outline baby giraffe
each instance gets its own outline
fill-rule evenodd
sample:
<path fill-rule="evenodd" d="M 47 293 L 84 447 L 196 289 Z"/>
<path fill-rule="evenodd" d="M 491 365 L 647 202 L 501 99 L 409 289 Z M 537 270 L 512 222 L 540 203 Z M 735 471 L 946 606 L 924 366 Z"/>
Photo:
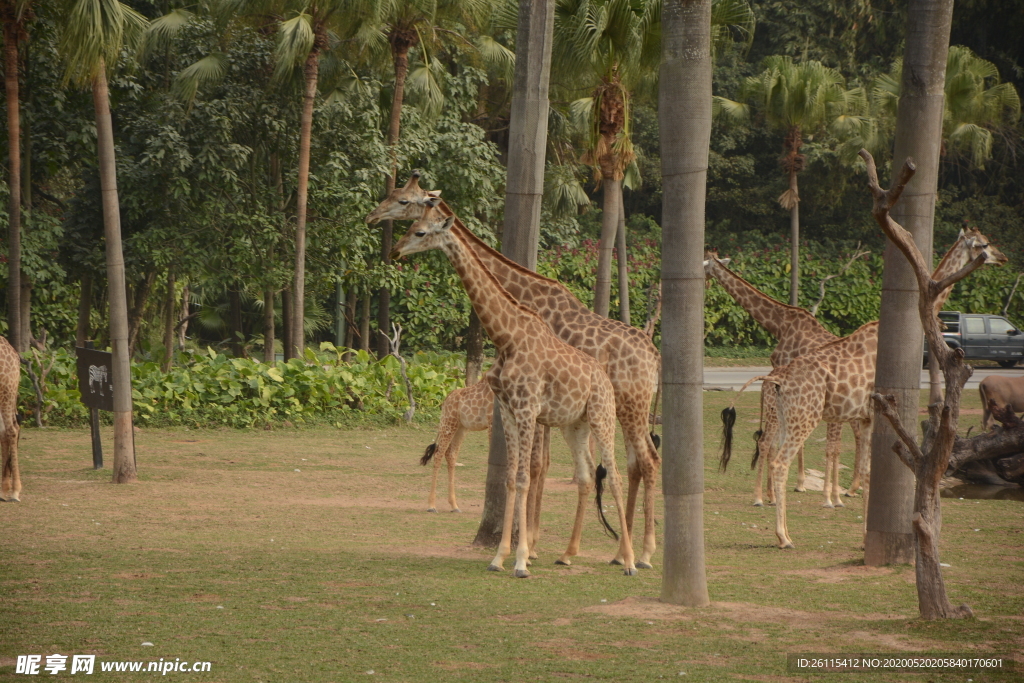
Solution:
<path fill-rule="evenodd" d="M 601 479 L 607 473 L 621 528 L 619 551 L 627 576 L 636 574 L 614 454 L 615 410 L 614 392 L 609 378 L 595 359 L 561 341 L 535 312 L 518 303 L 483 265 L 479 258 L 450 231 L 455 220 L 432 207 L 412 225 L 409 231 L 395 246 L 392 256 L 403 256 L 432 249 L 442 249 L 459 275 L 475 310 L 498 353 L 497 361 L 486 377 L 497 399 L 507 442 L 506 501 L 500 545 L 488 570 L 500 571 L 510 551 L 514 515 L 521 530 L 528 529 L 526 512 L 530 486 L 530 462 L 536 424 L 560 428 L 573 454 L 578 491 L 576 516 L 568 548 L 558 562 L 566 565 L 578 551 L 585 507 L 591 489 L 593 465 L 588 442 L 593 434 L 603 463 L 597 472 L 599 512 Z M 529 534 L 519 533 L 513 576 L 528 577 Z"/>

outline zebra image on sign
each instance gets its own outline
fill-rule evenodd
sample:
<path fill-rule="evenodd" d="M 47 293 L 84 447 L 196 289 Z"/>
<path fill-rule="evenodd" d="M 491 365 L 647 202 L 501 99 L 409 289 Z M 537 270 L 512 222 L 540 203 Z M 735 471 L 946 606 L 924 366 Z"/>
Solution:
<path fill-rule="evenodd" d="M 77 347 L 77 371 L 82 403 L 88 407 L 109 411 L 113 411 L 113 396 L 112 353 Z"/>

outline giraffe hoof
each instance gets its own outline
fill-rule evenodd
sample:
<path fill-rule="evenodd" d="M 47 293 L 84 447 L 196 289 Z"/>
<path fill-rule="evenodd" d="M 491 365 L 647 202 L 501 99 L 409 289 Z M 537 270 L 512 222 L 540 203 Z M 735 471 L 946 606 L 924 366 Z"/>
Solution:
<path fill-rule="evenodd" d="M 836 507 L 831 503 L 823 503 L 822 506 L 824 508 L 828 508 L 830 509 Z"/>
<path fill-rule="evenodd" d="M 525 569 L 518 569 L 514 571 L 514 578 L 527 578 L 530 576 L 530 572 Z"/>
<path fill-rule="evenodd" d="M 835 507 L 838 508 L 843 508 L 846 506 L 839 500 L 838 499 L 835 503 Z"/>
<path fill-rule="evenodd" d="M 428 513 L 436 513 L 438 512 L 436 508 L 432 507 L 427 510 Z"/>
<path fill-rule="evenodd" d="M 615 566 L 619 566 L 623 565 L 623 563 L 620 559 L 616 558 L 614 558 L 608 563 L 611 565 Z"/>
<path fill-rule="evenodd" d="M 631 567 L 623 570 L 623 574 L 626 576 L 637 576 L 638 572 L 636 567 Z"/>
<path fill-rule="evenodd" d="M 454 513 L 461 513 L 461 510 L 458 508 L 454 508 L 449 512 Z"/>
<path fill-rule="evenodd" d="M 555 561 L 556 566 L 557 565 L 564 566 L 571 566 L 571 561 L 561 558 Z"/>
<path fill-rule="evenodd" d="M 755 501 L 753 504 L 754 507 L 763 507 L 764 505 L 765 504 L 761 501 Z"/>
<path fill-rule="evenodd" d="M 779 545 L 780 550 L 781 549 L 794 549 L 795 545 L 791 542 L 787 542 Z"/>
<path fill-rule="evenodd" d="M 806 491 L 806 487 L 795 487 L 794 490 L 794 492 L 798 492 L 802 493 Z"/>
<path fill-rule="evenodd" d="M 858 494 L 855 492 L 848 491 L 843 494 L 843 495 L 847 497 L 858 497 Z"/>
<path fill-rule="evenodd" d="M 635 565 L 636 568 L 641 569 L 653 569 L 653 565 L 647 562 L 642 561 L 638 561 Z"/>
<path fill-rule="evenodd" d="M 503 567 L 496 565 L 492 563 L 487 567 L 487 571 L 495 572 L 499 572 L 503 571 Z"/>

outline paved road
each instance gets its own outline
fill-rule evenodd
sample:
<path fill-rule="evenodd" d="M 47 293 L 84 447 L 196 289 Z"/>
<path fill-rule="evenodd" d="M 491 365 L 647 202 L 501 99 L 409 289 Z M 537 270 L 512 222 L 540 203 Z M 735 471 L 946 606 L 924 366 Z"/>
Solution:
<path fill-rule="evenodd" d="M 746 367 L 726 368 L 704 367 L 704 382 L 705 388 L 720 387 L 728 389 L 737 390 L 750 378 L 767 374 L 771 371 L 771 367 Z M 996 367 L 975 368 L 974 373 L 964 388 L 971 389 L 976 389 L 980 381 L 988 375 L 1017 376 L 1024 376 L 1024 366 L 1011 369 L 1004 369 Z M 928 374 L 926 370 L 921 371 L 921 388 L 927 388 L 928 382 Z M 760 391 L 760 381 L 750 386 L 746 391 Z"/>

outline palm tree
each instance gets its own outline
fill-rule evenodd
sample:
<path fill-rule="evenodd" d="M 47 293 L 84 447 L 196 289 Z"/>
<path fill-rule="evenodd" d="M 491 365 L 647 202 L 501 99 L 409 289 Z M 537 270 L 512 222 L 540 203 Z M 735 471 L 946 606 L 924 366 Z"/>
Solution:
<path fill-rule="evenodd" d="M 594 305 L 594 311 L 607 317 L 610 303 L 612 251 L 615 243 L 622 203 L 622 184 L 628 168 L 634 159 L 631 132 L 630 108 L 634 93 L 641 89 L 653 89 L 660 59 L 660 3 L 655 0 L 561 0 L 557 3 L 553 62 L 568 89 L 591 91 L 589 95 L 572 103 L 573 118 L 584 133 L 585 152 L 581 161 L 592 166 L 603 190 L 602 225 Z M 753 35 L 754 16 L 745 0 L 718 0 L 712 3 L 712 38 L 716 47 L 733 40 L 732 27 L 747 40 Z"/>
<path fill-rule="evenodd" d="M 110 341 L 113 353 L 112 375 L 114 387 L 114 450 L 113 483 L 126 483 L 137 479 L 133 437 L 131 379 L 124 263 L 122 250 L 113 131 L 109 105 L 107 71 L 118 63 L 123 48 L 133 49 L 141 39 L 147 22 L 143 16 L 116 0 L 68 0 L 58 48 L 65 62 L 65 80 L 91 88 L 96 120 L 100 183 L 101 187 L 110 313 Z"/>
<path fill-rule="evenodd" d="M 907 30 L 896 124 L 893 168 L 899 168 L 909 156 L 917 164 L 917 172 L 891 213 L 894 220 L 909 230 L 922 254 L 932 254 L 932 236 L 944 113 L 943 99 L 953 0 L 909 0 L 907 11 Z M 896 395 L 902 423 L 912 433 L 917 433 L 918 407 L 920 396 L 920 363 L 923 333 L 917 312 L 918 298 L 915 276 L 904 256 L 889 242 L 885 251 L 876 375 L 876 393 Z M 870 493 L 865 541 L 865 563 L 874 566 L 913 561 L 915 541 L 912 524 L 915 478 L 890 449 L 897 436 L 888 424 L 876 424 L 871 443 Z"/>
<path fill-rule="evenodd" d="M 19 47 L 30 12 L 31 0 L 3 0 L 0 4 L 0 19 L 3 23 L 5 78 L 9 147 L 9 201 L 8 284 L 8 337 L 13 347 L 20 352 L 26 350 L 21 329 L 21 174 L 19 71 Z"/>
<path fill-rule="evenodd" d="M 772 56 L 765 59 L 763 71 L 758 75 L 747 78 L 740 90 L 740 99 L 753 102 L 762 113 L 769 127 L 784 130 L 784 155 L 780 163 L 788 178 L 788 188 L 778 199 L 780 205 L 790 212 L 791 238 L 791 272 L 790 305 L 798 306 L 799 280 L 799 192 L 797 176 L 805 168 L 805 157 L 800 152 L 805 134 L 813 134 L 825 128 L 836 116 L 836 108 L 847 101 L 844 78 L 838 72 L 815 61 L 796 63 L 788 56 Z M 719 108 L 725 104 L 725 100 L 719 100 Z"/>
<path fill-rule="evenodd" d="M 664 567 L 661 595 L 662 601 L 691 606 L 709 605 L 704 556 L 703 509 L 703 418 L 702 413 L 703 303 L 704 283 L 703 278 L 704 210 L 712 115 L 711 0 L 664 0 L 662 19 L 663 50 L 659 92 L 659 116 L 663 185 L 662 287 L 663 291 L 662 356 L 664 455 L 662 475 L 665 504 L 665 532 Z"/>

